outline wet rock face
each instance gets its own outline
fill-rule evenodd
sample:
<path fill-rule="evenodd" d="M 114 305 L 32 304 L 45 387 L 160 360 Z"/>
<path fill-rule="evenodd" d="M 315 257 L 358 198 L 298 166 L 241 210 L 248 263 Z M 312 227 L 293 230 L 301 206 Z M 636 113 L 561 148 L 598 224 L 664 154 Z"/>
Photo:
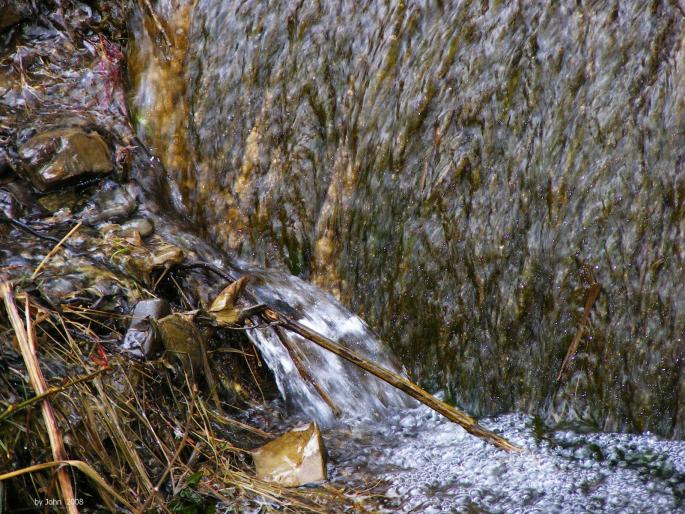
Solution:
<path fill-rule="evenodd" d="M 20 148 L 19 155 L 24 162 L 31 181 L 36 188 L 42 191 L 94 175 L 101 175 L 111 172 L 114 168 L 109 149 L 100 135 L 94 132 L 86 132 L 78 128 L 65 128 L 46 131 L 33 136 L 27 143 Z"/>
<path fill-rule="evenodd" d="M 32 14 L 31 6 L 15 0 L 0 0 L 0 32 L 26 18 Z"/>
<path fill-rule="evenodd" d="M 612 2 L 583 5 L 568 1 L 542 6 L 503 2 L 346 3 L 324 2 L 320 6 L 200 0 L 193 13 L 188 42 L 188 137 L 196 173 L 174 168 L 184 202 L 201 226 L 227 249 L 261 264 L 283 267 L 334 292 L 372 324 L 427 386 L 447 386 L 453 399 L 478 415 L 517 408 L 547 414 L 551 420 L 581 418 L 607 429 L 651 430 L 681 437 L 685 432 L 683 321 L 685 317 L 682 244 L 685 146 L 683 15 L 673 3 Z M 560 384 L 554 379 L 578 327 L 588 293 L 596 281 L 602 286 L 569 373 Z M 163 82 L 140 87 L 164 95 Z M 154 128 L 154 115 L 146 117 L 148 131 Z"/>

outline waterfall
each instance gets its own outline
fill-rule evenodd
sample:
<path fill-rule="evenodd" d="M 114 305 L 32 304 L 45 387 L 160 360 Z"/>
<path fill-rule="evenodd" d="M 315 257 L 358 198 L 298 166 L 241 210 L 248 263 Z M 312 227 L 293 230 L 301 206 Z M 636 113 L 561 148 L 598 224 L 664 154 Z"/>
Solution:
<path fill-rule="evenodd" d="M 258 301 L 285 312 L 304 325 L 350 349 L 359 355 L 398 373 L 402 372 L 399 364 L 362 319 L 349 311 L 330 295 L 303 280 L 280 272 L 249 270 L 249 275 L 257 279 L 253 289 Z M 287 338 L 288 345 L 298 355 L 311 377 L 322 389 L 343 418 L 376 419 L 387 413 L 388 407 L 401 407 L 411 405 L 412 401 L 390 386 L 344 360 L 296 334 L 283 331 L 281 336 Z M 331 407 L 308 381 L 300 374 L 291 356 L 274 329 L 248 331 L 249 335 L 259 349 L 266 363 L 273 372 L 280 391 L 286 402 L 323 425 L 333 424 L 335 417 Z"/>

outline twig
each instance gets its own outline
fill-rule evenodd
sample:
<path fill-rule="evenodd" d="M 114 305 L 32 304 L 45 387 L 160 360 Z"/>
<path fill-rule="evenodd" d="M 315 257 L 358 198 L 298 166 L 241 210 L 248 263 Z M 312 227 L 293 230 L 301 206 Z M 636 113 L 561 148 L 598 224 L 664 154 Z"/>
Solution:
<path fill-rule="evenodd" d="M 219 276 L 228 282 L 232 282 L 237 281 L 239 277 L 226 272 L 217 267 L 205 262 L 201 261 L 198 261 L 189 263 L 178 265 L 174 267 L 179 270 L 196 269 L 202 269 L 213 273 Z"/>
<path fill-rule="evenodd" d="M 164 27 L 157 16 L 149 0 L 143 0 L 143 2 L 146 7 L 156 26 L 158 30 L 162 35 L 165 41 L 166 45 L 170 48 L 173 46 L 169 37 L 168 36 L 166 31 Z"/>
<path fill-rule="evenodd" d="M 32 275 L 30 280 L 34 280 L 40 271 L 43 267 L 49 260 L 59 249 L 68 239 L 82 224 L 82 222 L 79 222 L 62 238 L 44 258 L 38 266 Z"/>
<path fill-rule="evenodd" d="M 512 452 L 521 452 L 522 448 L 515 445 L 491 431 L 479 425 L 474 419 L 463 412 L 439 400 L 407 379 L 374 363 L 360 357 L 353 352 L 335 343 L 329 339 L 297 322 L 289 319 L 274 310 L 268 309 L 264 314 L 268 319 L 274 321 L 278 320 L 282 321 L 285 327 L 320 346 L 352 363 L 411 396 L 461 426 L 468 432 L 477 437 L 502 449 Z"/>
<path fill-rule="evenodd" d="M 3 298 L 9 318 L 20 346 L 20 350 L 28 372 L 31 385 L 38 395 L 44 394 L 48 388 L 38 362 L 35 341 L 35 333 L 31 324 L 29 296 L 27 294 L 25 311 L 26 317 L 26 327 L 22 321 L 16 306 L 13 289 L 9 282 L 3 279 L 0 282 L 0 294 Z M 63 442 L 52 407 L 47 398 L 44 398 L 41 405 L 42 411 L 52 450 L 53 460 L 58 461 L 66 461 L 67 457 Z M 65 468 L 57 468 L 57 475 L 64 502 L 70 514 L 79 514 L 77 508 L 72 485 L 68 472 Z"/>
<path fill-rule="evenodd" d="M 311 374 L 305 366 L 295 348 L 289 342 L 286 335 L 281 327 L 277 326 L 274 329 L 281 343 L 285 348 L 294 364 L 301 377 L 310 384 L 329 407 L 337 419 L 341 416 L 341 411 L 326 392 Z"/>
<path fill-rule="evenodd" d="M 193 385 L 191 388 L 191 396 L 189 404 L 189 411 L 182 438 L 172 458 L 166 467 L 165 470 L 154 487 L 151 494 L 140 509 L 136 511 L 139 514 L 147 512 L 147 508 L 152 500 L 158 493 L 162 485 L 171 471 L 174 464 L 185 446 L 190 430 L 193 418 L 195 403 L 195 390 Z"/>
<path fill-rule="evenodd" d="M 91 373 L 69 381 L 61 386 L 52 386 L 42 393 L 32 397 L 19 403 L 9 405 L 0 415 L 0 423 L 8 417 L 21 410 L 28 407 L 33 404 L 48 397 L 64 391 L 77 384 L 88 381 L 100 374 L 111 369 L 108 365 L 107 367 L 103 367 Z"/>
<path fill-rule="evenodd" d="M 568 368 L 576 353 L 581 339 L 584 333 L 591 310 L 601 290 L 601 286 L 597 283 L 593 283 L 590 287 L 586 296 L 586 299 L 583 314 L 579 323 L 579 326 L 571 343 L 568 349 L 556 379 L 558 381 L 562 380 L 563 375 Z"/>
<path fill-rule="evenodd" d="M 241 422 L 237 420 L 220 415 L 212 411 L 208 411 L 209 416 L 210 416 L 216 421 L 223 424 L 237 427 L 255 434 L 266 439 L 273 439 L 275 436 L 258 428 L 252 426 Z"/>
<path fill-rule="evenodd" d="M 40 233 L 26 224 L 17 220 L 10 218 L 6 217 L 3 213 L 0 213 L 0 223 L 5 223 L 10 224 L 22 230 L 31 234 L 40 239 L 57 243 L 60 241 L 58 238 L 48 235 Z"/>

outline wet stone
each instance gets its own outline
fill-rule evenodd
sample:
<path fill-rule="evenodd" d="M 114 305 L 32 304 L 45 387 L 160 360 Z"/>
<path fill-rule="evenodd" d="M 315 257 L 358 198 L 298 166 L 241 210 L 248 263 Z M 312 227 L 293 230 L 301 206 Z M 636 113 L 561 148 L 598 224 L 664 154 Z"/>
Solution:
<path fill-rule="evenodd" d="M 122 225 L 122 229 L 124 232 L 137 231 L 142 238 L 146 237 L 150 235 L 154 232 L 154 225 L 152 221 L 148 219 L 144 218 L 135 218 Z"/>
<path fill-rule="evenodd" d="M 58 191 L 41 197 L 38 202 L 41 206 L 49 212 L 53 213 L 63 208 L 66 208 L 72 211 L 83 201 L 83 195 L 72 189 L 62 191 Z"/>
<path fill-rule="evenodd" d="M 24 145 L 19 149 L 19 155 L 24 163 L 24 168 L 33 185 L 41 191 L 47 190 L 80 179 L 96 175 L 106 174 L 114 170 L 109 148 L 99 134 L 92 132 L 86 132 L 79 128 L 58 128 L 35 135 Z"/>
<path fill-rule="evenodd" d="M 18 23 L 28 17 L 31 13 L 31 7 L 22 2 L 18 2 L 15 0 L 0 0 L 0 31 L 2 31 L 9 27 Z"/>
<path fill-rule="evenodd" d="M 126 190 L 117 185 L 106 187 L 97 193 L 89 204 L 81 213 L 81 219 L 88 224 L 96 224 L 101 222 L 125 219 L 129 217 L 135 210 L 137 206 L 135 199 L 130 196 Z"/>
<path fill-rule="evenodd" d="M 135 356 L 149 359 L 155 357 L 162 349 L 162 344 L 160 339 L 150 323 L 150 319 L 159 319 L 169 314 L 170 310 L 169 304 L 166 300 L 160 299 L 138 301 L 133 312 L 130 325 L 122 343 L 122 349 Z"/>
<path fill-rule="evenodd" d="M 0 147 L 0 177 L 11 170 L 11 161 L 6 149 Z"/>
<path fill-rule="evenodd" d="M 0 213 L 4 214 L 8 218 L 12 219 L 17 218 L 20 211 L 20 207 L 17 202 L 13 195 L 8 191 L 4 189 L 0 189 Z"/>
<path fill-rule="evenodd" d="M 316 423 L 312 423 L 295 428 L 289 432 L 259 448 L 252 453 L 258 478 L 267 481 L 290 487 L 295 487 L 328 479 L 327 477 L 324 446 L 319 429 Z"/>
<path fill-rule="evenodd" d="M 166 316 L 157 322 L 157 327 L 164 345 L 166 352 L 175 356 L 183 365 L 189 375 L 195 375 L 203 368 L 203 350 L 202 333 L 189 318 L 187 315 L 177 313 Z"/>

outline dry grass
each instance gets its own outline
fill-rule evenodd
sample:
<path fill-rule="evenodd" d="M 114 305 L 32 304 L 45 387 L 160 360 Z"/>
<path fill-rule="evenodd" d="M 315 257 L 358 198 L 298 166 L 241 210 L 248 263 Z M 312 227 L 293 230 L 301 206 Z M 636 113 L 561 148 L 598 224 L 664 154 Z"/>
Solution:
<path fill-rule="evenodd" d="M 32 507 L 36 499 L 59 498 L 56 470 L 66 470 L 74 489 L 74 497 L 82 510 L 97 510 L 147 512 L 239 512 L 250 506 L 269 513 L 275 505 L 280 511 L 329 512 L 362 509 L 353 503 L 353 497 L 331 487 L 306 489 L 288 489 L 258 480 L 252 475 L 249 453 L 240 446 L 252 447 L 265 441 L 266 432 L 254 429 L 218 410 L 205 385 L 197 384 L 178 366 L 165 360 L 138 362 L 117 353 L 113 341 L 118 339 L 127 320 L 120 315 L 79 307 L 62 306 L 61 312 L 45 306 L 27 293 L 18 293 L 17 308 L 25 318 L 27 309 L 22 304 L 29 305 L 29 322 L 36 330 L 36 355 L 47 384 L 46 391 L 34 391 L 27 384 L 25 367 L 16 347 L 16 334 L 4 309 L 0 314 L 0 409 L 0 483 L 6 495 L 6 508 Z M 54 412 L 57 430 L 63 439 L 66 455 L 58 462 L 52 457 L 48 431 L 39 413 L 41 404 L 49 405 Z"/>

